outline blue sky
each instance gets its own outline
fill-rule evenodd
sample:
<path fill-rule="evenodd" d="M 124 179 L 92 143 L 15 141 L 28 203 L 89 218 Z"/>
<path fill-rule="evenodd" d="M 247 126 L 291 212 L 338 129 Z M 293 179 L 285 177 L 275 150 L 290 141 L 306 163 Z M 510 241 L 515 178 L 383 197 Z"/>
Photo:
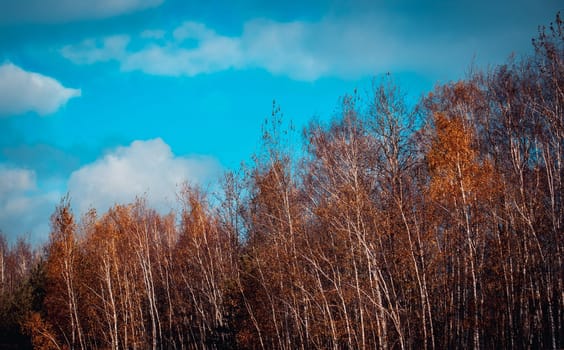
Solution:
<path fill-rule="evenodd" d="M 522 55 L 531 51 L 530 42 L 540 24 L 548 24 L 563 7 L 558 1 L 448 1 L 220 1 L 190 2 L 178 0 L 0 0 L 0 228 L 12 241 L 20 235 L 40 243 L 48 237 L 50 212 L 67 191 L 78 214 L 92 207 L 104 212 L 112 203 L 132 201 L 136 195 L 145 194 L 152 205 L 163 211 L 173 207 L 178 186 L 184 181 L 205 184 L 215 180 L 224 169 L 235 169 L 257 151 L 263 122 L 276 99 L 286 117 L 300 128 L 312 118 L 328 119 L 335 112 L 339 97 L 356 89 L 367 91 L 372 78 L 389 72 L 413 99 L 439 83 L 463 78 L 471 63 L 483 68 L 504 62 L 511 53 Z"/>

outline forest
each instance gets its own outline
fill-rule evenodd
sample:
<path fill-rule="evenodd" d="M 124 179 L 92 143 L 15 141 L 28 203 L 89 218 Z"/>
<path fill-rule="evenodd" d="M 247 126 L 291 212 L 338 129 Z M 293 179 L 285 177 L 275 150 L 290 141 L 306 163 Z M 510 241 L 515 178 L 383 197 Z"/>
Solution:
<path fill-rule="evenodd" d="M 465 80 L 439 85 L 414 105 L 390 76 L 376 81 L 368 94 L 355 92 L 340 99 L 337 114 L 328 122 L 313 121 L 299 134 L 286 123 L 277 105 L 265 124 L 261 150 L 247 166 L 225 174 L 217 192 L 186 184 L 179 195 L 179 210 L 163 216 L 143 200 L 115 205 L 106 212 L 72 213 L 72 194 L 62 199 L 51 218 L 51 232 L 46 246 L 34 247 L 23 239 L 12 245 L 0 235 L 0 347 L 46 349 L 543 349 L 564 348 L 564 24 L 559 14 L 550 26 L 540 28 L 529 56 L 509 59 L 506 64 L 470 74 Z"/>

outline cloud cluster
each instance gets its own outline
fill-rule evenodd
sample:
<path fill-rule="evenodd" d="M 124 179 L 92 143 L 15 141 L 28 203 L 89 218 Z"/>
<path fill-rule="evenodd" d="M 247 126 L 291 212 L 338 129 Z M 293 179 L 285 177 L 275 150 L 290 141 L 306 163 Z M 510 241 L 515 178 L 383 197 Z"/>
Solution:
<path fill-rule="evenodd" d="M 231 36 L 221 34 L 202 23 L 187 22 L 170 32 L 159 30 L 146 31 L 137 36 L 121 36 L 86 40 L 82 43 L 65 46 L 61 51 L 64 57 L 78 64 L 85 64 L 113 60 L 119 62 L 123 71 L 139 70 L 149 74 L 172 76 L 191 76 L 233 69 L 263 69 L 275 75 L 285 75 L 297 80 L 312 81 L 325 76 L 352 78 L 376 74 L 392 70 L 436 72 L 444 72 L 456 62 L 457 71 L 469 64 L 476 53 L 488 54 L 495 45 L 496 37 L 479 42 L 470 36 L 453 37 L 446 34 L 428 33 L 415 36 L 411 32 L 418 25 L 390 15 L 385 17 L 372 14 L 338 18 L 326 18 L 316 22 L 306 21 L 279 22 L 265 19 L 257 19 L 246 22 L 240 35 Z"/>
<path fill-rule="evenodd" d="M 81 213 L 93 207 L 102 213 L 115 203 L 131 203 L 136 197 L 145 195 L 150 205 L 160 210 L 170 210 L 174 206 L 179 188 L 185 182 L 202 185 L 218 176 L 221 169 L 220 165 L 215 159 L 207 157 L 183 157 L 175 156 L 168 145 L 161 138 L 144 141 L 135 141 L 127 147 L 119 147 L 96 161 L 82 167 L 71 174 L 68 184 L 68 189 L 75 207 Z"/>
<path fill-rule="evenodd" d="M 122 204 L 131 203 L 139 196 L 144 196 L 150 206 L 164 213 L 176 207 L 178 193 L 184 183 L 196 184 L 204 186 L 215 183 L 221 171 L 221 166 L 214 158 L 201 156 L 182 157 L 174 155 L 168 145 L 161 138 L 144 141 L 135 141 L 127 146 L 118 147 L 92 163 L 87 164 L 72 172 L 67 182 L 67 189 L 76 215 L 80 215 L 92 207 L 102 213 L 116 203 Z M 65 179 L 61 177 L 49 177 L 38 183 L 36 171 L 21 167 L 16 167 L 0 163 L 0 229 L 12 242 L 18 237 L 28 237 L 32 243 L 42 243 L 48 239 L 50 216 L 64 194 L 63 190 Z M 51 186 L 62 190 L 51 190 Z"/>
<path fill-rule="evenodd" d="M 81 90 L 64 87 L 61 83 L 54 79 L 37 73 L 26 71 L 11 63 L 5 63 L 0 66 L 0 116 L 5 115 L 11 115 L 24 113 L 29 111 L 33 111 L 43 115 L 54 113 L 70 99 L 81 95 Z"/>
<path fill-rule="evenodd" d="M 35 187 L 35 174 L 31 171 L 23 169 L 0 168 L 0 195 L 4 198 L 7 194 L 34 189 Z"/>
<path fill-rule="evenodd" d="M 24 22 L 31 22 L 48 23 L 72 21 L 77 20 L 105 18 L 128 13 L 157 6 L 161 4 L 164 0 L 98 0 L 94 1 L 90 0 L 18 0 L 16 1 L 8 0 L 6 1 L 0 1 L 0 24 L 6 24 Z"/>
<path fill-rule="evenodd" d="M 55 191 L 44 191 L 38 188 L 36 178 L 35 172 L 27 169 L 8 167 L 4 165 L 0 165 L 0 230 L 13 240 L 18 236 L 29 237 L 33 242 L 44 241 L 47 237 L 49 222 L 49 218 L 61 194 Z"/>

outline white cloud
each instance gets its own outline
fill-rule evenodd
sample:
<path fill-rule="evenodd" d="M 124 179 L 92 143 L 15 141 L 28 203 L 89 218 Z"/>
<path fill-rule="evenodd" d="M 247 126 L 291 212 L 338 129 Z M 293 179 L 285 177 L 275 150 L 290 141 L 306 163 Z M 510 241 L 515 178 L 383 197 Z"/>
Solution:
<path fill-rule="evenodd" d="M 136 141 L 125 147 L 119 147 L 92 163 L 86 165 L 73 172 L 67 182 L 67 188 L 77 218 L 90 208 L 96 208 L 99 212 L 103 212 L 116 203 L 125 204 L 132 202 L 138 196 L 145 196 L 150 206 L 164 213 L 177 207 L 177 194 L 185 182 L 202 185 L 214 185 L 221 172 L 221 166 L 214 158 L 201 156 L 175 156 L 168 145 L 160 138 L 144 141 Z M 50 227 L 50 217 L 63 194 L 64 182 L 62 178 L 54 178 L 44 179 L 38 183 L 36 171 L 24 168 L 10 166 L 0 163 L 0 229 L 12 241 L 21 236 L 30 238 L 33 243 L 41 243 L 47 240 Z"/>
<path fill-rule="evenodd" d="M 4 195 L 9 194 L 15 192 L 24 191 L 34 189 L 35 185 L 35 173 L 31 171 L 17 168 L 13 169 L 7 168 L 0 168 L 0 194 L 4 196 Z"/>
<path fill-rule="evenodd" d="M 317 23 L 299 22 L 282 23 L 265 20 L 256 20 L 245 23 L 242 42 L 250 66 L 258 66 L 278 75 L 286 75 L 299 80 L 315 80 L 326 73 L 330 73 L 327 59 L 315 44 L 314 37 L 322 38 L 322 33 L 319 32 Z"/>
<path fill-rule="evenodd" d="M 189 21 L 184 23 L 173 31 L 173 35 L 174 39 L 180 42 L 189 39 L 194 39 L 203 41 L 207 41 L 212 40 L 218 37 L 218 35 L 204 24 L 202 23 Z"/>
<path fill-rule="evenodd" d="M 59 0 L 8 0 L 6 1 L 0 1 L 0 24 L 5 23 L 32 22 L 46 23 L 61 22 L 77 20 L 105 18 L 158 6 L 165 0 Z"/>
<path fill-rule="evenodd" d="M 41 115 L 50 114 L 55 112 L 70 99 L 81 95 L 81 90 L 63 87 L 56 79 L 32 72 L 28 72 L 11 63 L 4 63 L 0 68 L 0 116 L 19 114 L 30 111 L 34 111 Z"/>
<path fill-rule="evenodd" d="M 127 46 L 131 38 L 124 35 L 113 36 L 101 39 L 88 39 L 76 45 L 68 45 L 62 48 L 61 53 L 64 57 L 77 64 L 88 64 L 113 60 L 121 62 L 122 70 L 127 71 L 139 70 L 149 74 L 172 76 L 184 75 L 191 76 L 206 73 L 210 73 L 243 66 L 240 40 L 219 35 L 202 24 L 193 22 L 186 22 L 172 33 L 175 40 L 163 43 L 150 41 L 162 39 L 166 33 L 153 30 L 141 32 L 140 39 L 145 39 L 146 45 L 140 50 L 128 51 Z M 198 44 L 197 48 L 185 48 L 181 45 L 189 39 L 197 40 Z"/>
<path fill-rule="evenodd" d="M 418 25 L 398 17 L 368 14 L 337 18 L 326 18 L 316 22 L 303 21 L 279 22 L 263 19 L 257 19 L 246 22 L 240 35 L 232 36 L 220 34 L 202 23 L 186 22 L 167 34 L 158 31 L 158 37 L 146 32 L 132 39 L 136 49 L 122 45 L 118 49 L 105 40 L 99 45 L 92 45 L 90 41 L 64 47 L 62 54 L 75 63 L 91 63 L 99 61 L 115 60 L 119 62 L 123 71 L 139 70 L 149 74 L 173 76 L 191 76 L 233 69 L 245 69 L 260 68 L 276 75 L 285 75 L 297 80 L 312 81 L 329 75 L 344 78 L 355 78 L 391 71 L 422 71 L 450 75 L 449 67 L 460 73 L 476 54 L 488 55 L 493 47 L 499 46 L 498 37 L 492 36 L 479 41 L 469 36 L 454 37 L 446 33 L 424 32 L 414 35 Z"/>
<path fill-rule="evenodd" d="M 101 212 L 106 210 L 115 203 L 122 204 L 132 202 L 136 196 L 146 195 L 150 205 L 160 210 L 170 210 L 174 205 L 179 188 L 184 182 L 203 184 L 216 178 L 219 174 L 221 167 L 217 161 L 209 157 L 183 157 L 175 156 L 168 145 L 159 138 L 146 141 L 136 141 L 126 147 L 120 147 L 96 161 L 83 167 L 72 173 L 68 185 L 73 204 L 79 212 L 83 212 L 92 207 Z"/>
<path fill-rule="evenodd" d="M 49 230 L 49 218 L 62 194 L 55 191 L 43 191 L 39 189 L 37 185 L 35 172 L 31 170 L 19 168 L 11 168 L 0 164 L 0 228 L 13 242 L 17 236 L 28 236 L 35 243 L 43 242 L 47 239 Z"/>
<path fill-rule="evenodd" d="M 89 64 L 125 58 L 126 52 L 126 48 L 130 40 L 130 37 L 126 35 L 114 35 L 99 40 L 89 39 L 84 41 L 78 45 L 72 46 L 66 46 L 61 49 L 61 52 L 63 56 L 77 64 Z"/>

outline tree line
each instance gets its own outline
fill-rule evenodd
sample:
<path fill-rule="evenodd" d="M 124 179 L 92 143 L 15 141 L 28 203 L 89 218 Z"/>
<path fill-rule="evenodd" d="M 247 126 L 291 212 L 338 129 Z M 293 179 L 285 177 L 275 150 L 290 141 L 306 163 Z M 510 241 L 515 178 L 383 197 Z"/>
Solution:
<path fill-rule="evenodd" d="M 528 349 L 564 347 L 564 25 L 559 16 L 533 40 L 534 53 L 484 72 L 474 73 L 465 80 L 439 85 L 414 107 L 389 77 L 377 82 L 366 96 L 356 93 L 341 98 L 339 111 L 330 122 L 311 122 L 304 130 L 300 149 L 276 106 L 264 130 L 263 147 L 251 165 L 224 175 L 221 194 L 216 196 L 186 184 L 180 195 L 181 211 L 162 216 L 141 199 L 131 204 L 118 204 L 102 214 L 92 210 L 76 218 L 68 198 L 64 198 L 53 214 L 49 242 L 38 251 L 22 240 L 12 247 L 0 238 L 0 336 L 37 349 L 256 349 L 384 349 L 505 348 Z"/>

